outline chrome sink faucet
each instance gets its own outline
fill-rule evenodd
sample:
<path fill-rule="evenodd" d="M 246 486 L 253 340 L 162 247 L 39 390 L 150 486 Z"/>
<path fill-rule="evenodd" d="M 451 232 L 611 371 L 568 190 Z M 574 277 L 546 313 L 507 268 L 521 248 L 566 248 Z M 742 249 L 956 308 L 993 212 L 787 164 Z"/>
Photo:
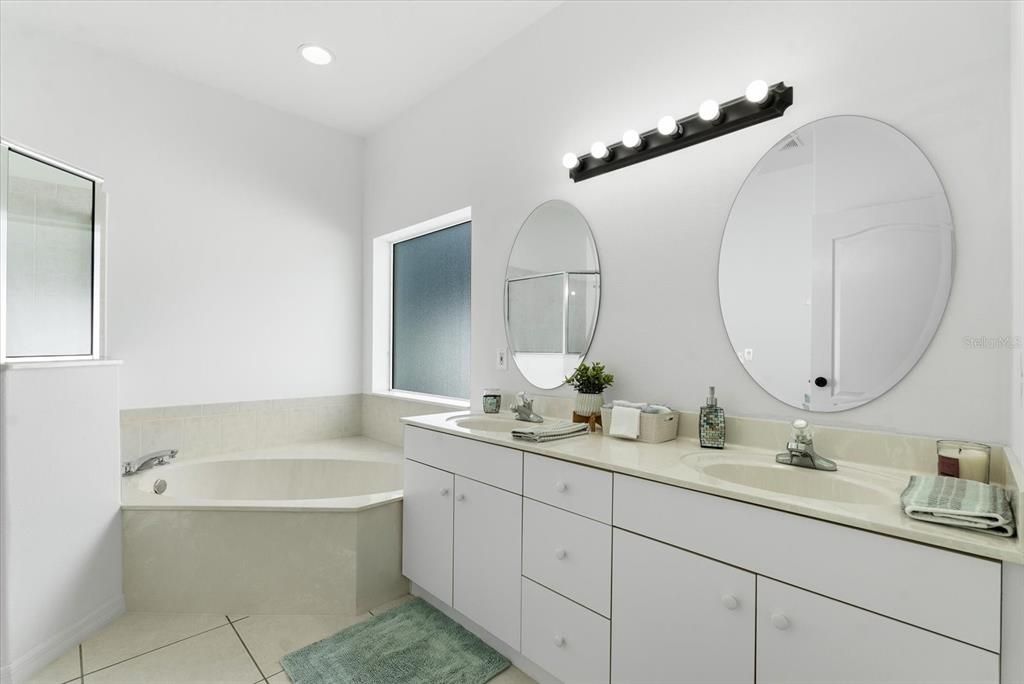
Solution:
<path fill-rule="evenodd" d="M 787 452 L 776 454 L 777 463 L 825 471 L 837 471 L 837 465 L 834 461 L 817 454 L 814 448 L 812 431 L 806 420 L 797 419 L 792 422 L 793 431 L 786 448 Z"/>
<path fill-rule="evenodd" d="M 168 449 L 150 453 L 139 458 L 122 463 L 122 476 L 126 477 L 147 469 L 157 466 L 166 464 L 178 454 L 178 450 L 174 449 Z"/>
<path fill-rule="evenodd" d="M 516 420 L 525 421 L 535 423 L 540 423 L 544 422 L 544 418 L 533 411 L 533 400 L 528 399 L 525 392 L 519 392 L 516 396 L 517 400 L 515 405 L 513 405 L 511 409 L 515 415 Z"/>

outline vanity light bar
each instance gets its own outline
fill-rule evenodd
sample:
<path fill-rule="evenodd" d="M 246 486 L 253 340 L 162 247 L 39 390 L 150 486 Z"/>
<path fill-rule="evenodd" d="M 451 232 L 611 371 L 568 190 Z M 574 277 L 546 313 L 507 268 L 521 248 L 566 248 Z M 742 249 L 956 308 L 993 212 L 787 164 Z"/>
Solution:
<path fill-rule="evenodd" d="M 754 81 L 747 89 L 747 94 L 719 105 L 713 99 L 702 102 L 699 112 L 674 121 L 668 116 L 662 118 L 655 129 L 638 134 L 633 130 L 626 131 L 622 141 L 607 146 L 603 143 L 594 143 L 590 153 L 577 157 L 569 152 L 563 158 L 563 164 L 569 171 L 569 176 L 575 183 L 719 137 L 781 116 L 793 102 L 793 88 L 780 82 L 768 87 L 761 81 Z"/>

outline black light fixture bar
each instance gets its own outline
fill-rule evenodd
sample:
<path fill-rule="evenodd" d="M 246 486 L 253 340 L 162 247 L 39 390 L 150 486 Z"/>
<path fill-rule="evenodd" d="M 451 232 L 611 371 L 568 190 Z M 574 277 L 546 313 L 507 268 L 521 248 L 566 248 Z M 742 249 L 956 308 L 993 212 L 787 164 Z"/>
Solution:
<path fill-rule="evenodd" d="M 635 149 L 618 142 L 608 146 L 609 155 L 605 159 L 595 158 L 589 154 L 580 156 L 576 167 L 569 170 L 569 176 L 575 183 L 688 147 L 782 116 L 787 108 L 793 103 L 793 88 L 780 82 L 769 87 L 766 99 L 761 103 L 753 102 L 742 96 L 724 103 L 720 107 L 719 117 L 713 121 L 704 120 L 696 113 L 676 121 L 678 132 L 674 135 L 664 135 L 655 128 L 641 134 L 641 145 Z"/>

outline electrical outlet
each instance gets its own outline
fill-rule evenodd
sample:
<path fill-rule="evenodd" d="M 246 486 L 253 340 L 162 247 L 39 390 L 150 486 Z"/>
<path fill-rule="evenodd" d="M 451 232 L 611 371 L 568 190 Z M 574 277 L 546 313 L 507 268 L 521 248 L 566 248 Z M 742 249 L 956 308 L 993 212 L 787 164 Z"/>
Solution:
<path fill-rule="evenodd" d="M 496 368 L 499 370 L 507 370 L 508 366 L 507 361 L 507 349 L 499 348 L 496 354 Z"/>

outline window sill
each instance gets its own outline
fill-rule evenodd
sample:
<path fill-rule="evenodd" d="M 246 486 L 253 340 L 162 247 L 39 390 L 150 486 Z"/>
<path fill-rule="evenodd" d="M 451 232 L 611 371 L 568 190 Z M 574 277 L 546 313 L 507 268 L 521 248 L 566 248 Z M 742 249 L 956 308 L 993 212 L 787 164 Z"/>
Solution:
<path fill-rule="evenodd" d="M 35 360 L 29 360 L 21 361 L 9 359 L 1 364 L 0 368 L 6 371 L 17 370 L 25 370 L 48 369 L 78 367 L 92 367 L 99 366 L 120 365 L 124 364 L 122 360 L 109 359 L 94 359 L 82 358 L 84 359 L 43 361 Z"/>
<path fill-rule="evenodd" d="M 391 390 L 387 391 L 376 391 L 369 393 L 373 396 L 396 399 L 434 405 L 441 405 L 467 409 L 470 407 L 470 401 L 461 399 L 397 390 Z"/>

